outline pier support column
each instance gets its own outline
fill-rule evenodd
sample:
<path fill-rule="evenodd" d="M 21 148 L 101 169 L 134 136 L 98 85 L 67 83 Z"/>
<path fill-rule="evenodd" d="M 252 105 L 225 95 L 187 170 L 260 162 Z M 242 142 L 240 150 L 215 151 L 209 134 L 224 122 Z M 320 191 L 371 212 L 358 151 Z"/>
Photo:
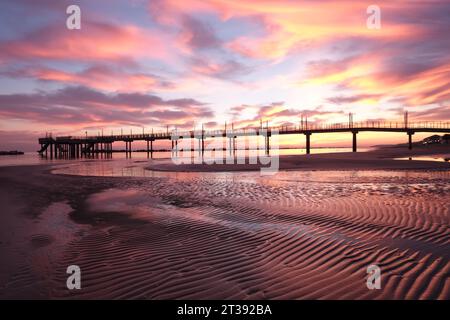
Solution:
<path fill-rule="evenodd" d="M 412 148 L 412 135 L 414 135 L 414 132 L 410 131 L 407 132 L 408 136 L 408 149 L 411 150 Z"/>
<path fill-rule="evenodd" d="M 352 131 L 353 139 L 352 150 L 353 152 L 357 152 L 357 135 L 358 131 Z"/>
<path fill-rule="evenodd" d="M 153 140 L 151 140 L 150 143 L 150 157 L 153 158 Z"/>
<path fill-rule="evenodd" d="M 306 154 L 310 154 L 310 140 L 311 134 L 310 132 L 306 132 L 305 134 L 306 138 Z"/>
<path fill-rule="evenodd" d="M 204 154 L 205 142 L 204 135 L 202 132 L 201 143 L 201 153 L 203 157 Z"/>
<path fill-rule="evenodd" d="M 268 133 L 265 137 L 266 142 L 265 147 L 265 149 L 266 155 L 269 155 L 270 151 L 270 134 Z"/>

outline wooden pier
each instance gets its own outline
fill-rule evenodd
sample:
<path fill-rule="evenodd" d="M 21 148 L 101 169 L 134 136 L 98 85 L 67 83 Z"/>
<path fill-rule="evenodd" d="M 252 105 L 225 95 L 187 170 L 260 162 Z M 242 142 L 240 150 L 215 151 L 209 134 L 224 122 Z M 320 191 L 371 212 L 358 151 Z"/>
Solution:
<path fill-rule="evenodd" d="M 113 142 L 125 142 L 125 152 L 128 154 L 132 152 L 132 142 L 137 141 L 145 141 L 147 146 L 146 152 L 152 157 L 154 151 L 153 146 L 154 142 L 161 140 L 172 140 L 172 150 L 176 149 L 180 139 L 192 139 L 198 141 L 199 150 L 203 155 L 205 148 L 205 138 L 227 138 L 230 152 L 236 149 L 236 139 L 240 137 L 257 136 L 263 136 L 265 140 L 265 150 L 268 155 L 270 151 L 270 136 L 275 135 L 304 135 L 306 139 L 306 153 L 310 155 L 311 147 L 311 136 L 323 133 L 343 133 L 347 132 L 352 134 L 352 151 L 357 153 L 357 134 L 361 132 L 389 132 L 406 133 L 408 140 L 408 148 L 412 150 L 414 134 L 426 132 L 433 133 L 450 133 L 450 122 L 419 122 L 415 123 L 401 122 L 378 122 L 374 121 L 360 122 L 353 122 L 351 115 L 349 123 L 324 124 L 316 125 L 302 119 L 298 126 L 285 126 L 273 127 L 265 126 L 236 129 L 232 127 L 218 130 L 204 130 L 180 131 L 176 130 L 161 132 L 123 135 L 95 136 L 63 136 L 57 137 L 47 136 L 39 139 L 40 149 L 39 154 L 50 154 L 50 157 L 63 157 L 78 158 L 86 155 L 101 154 L 107 155 L 113 153 Z"/>

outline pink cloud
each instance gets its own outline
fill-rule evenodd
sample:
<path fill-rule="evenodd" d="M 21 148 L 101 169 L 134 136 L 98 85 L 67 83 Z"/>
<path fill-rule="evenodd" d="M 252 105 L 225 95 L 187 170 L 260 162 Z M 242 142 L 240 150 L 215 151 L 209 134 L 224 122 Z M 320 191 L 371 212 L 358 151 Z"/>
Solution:
<path fill-rule="evenodd" d="M 69 126 L 76 128 L 90 127 L 94 124 L 98 126 L 130 125 L 134 126 L 151 125 L 157 127 L 168 125 L 176 125 L 182 127 L 191 123 L 195 120 L 202 119 L 208 120 L 214 117 L 212 110 L 202 102 L 188 98 L 165 100 L 155 95 L 140 93 L 136 92 L 107 94 L 85 87 L 69 87 L 55 91 L 26 94 L 0 94 L 0 118 L 5 119 L 20 119 L 37 123 L 44 123 L 48 125 Z"/>
<path fill-rule="evenodd" d="M 167 81 L 156 75 L 140 72 L 135 72 L 123 70 L 105 65 L 95 65 L 78 72 L 70 72 L 52 68 L 40 67 L 33 67 L 16 70 L 2 72 L 4 75 L 17 78 L 29 78 L 44 81 L 48 81 L 65 84 L 74 85 L 79 85 L 107 91 L 129 91 L 131 87 L 135 91 L 140 91 L 171 90 L 175 89 L 175 85 L 171 82 Z"/>
<path fill-rule="evenodd" d="M 130 25 L 121 26 L 105 23 L 85 21 L 81 30 L 69 30 L 59 25 L 48 26 L 33 32 L 20 39 L 0 42 L 0 59 L 7 61 L 16 59 L 22 61 L 27 60 L 40 59 L 74 61 L 103 61 L 108 60 L 121 61 L 132 60 L 136 58 L 150 58 L 169 59 L 171 55 L 164 42 L 161 35 L 156 32 Z"/>
<path fill-rule="evenodd" d="M 233 40 L 227 44 L 228 48 L 240 54 L 255 58 L 274 59 L 276 60 L 282 58 L 293 51 L 313 44 L 317 45 L 343 36 L 352 37 L 358 36 L 376 39 L 396 39 L 409 38 L 420 33 L 420 28 L 411 24 L 401 23 L 387 19 L 383 20 L 383 31 L 377 32 L 366 28 L 366 9 L 371 3 L 364 1 L 342 1 L 338 2 L 326 1 L 310 1 L 270 0 L 255 1 L 247 0 L 237 1 L 215 0 L 208 1 L 194 0 L 179 1 L 175 0 L 150 2 L 150 12 L 158 12 L 158 19 L 168 24 L 175 24 L 179 16 L 183 14 L 208 13 L 216 14 L 224 21 L 235 17 L 258 18 L 264 29 L 264 35 L 251 37 L 244 35 Z M 393 14 L 397 12 L 400 16 L 406 7 L 410 10 L 420 10 L 420 4 L 394 3 L 390 1 L 380 1 L 379 6 Z"/>

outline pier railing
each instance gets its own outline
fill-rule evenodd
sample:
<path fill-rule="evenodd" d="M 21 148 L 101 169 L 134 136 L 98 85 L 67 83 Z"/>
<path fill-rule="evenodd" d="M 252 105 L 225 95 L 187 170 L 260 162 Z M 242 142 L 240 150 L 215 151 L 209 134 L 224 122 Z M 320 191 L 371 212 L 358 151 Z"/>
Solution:
<path fill-rule="evenodd" d="M 292 134 L 304 134 L 306 139 L 306 153 L 310 154 L 311 144 L 311 134 L 339 132 L 348 132 L 352 134 L 352 151 L 357 152 L 357 134 L 362 131 L 404 132 L 408 137 L 408 148 L 412 150 L 413 142 L 412 136 L 417 132 L 433 132 L 450 133 L 450 122 L 400 122 L 372 121 L 323 124 L 301 121 L 296 125 L 269 126 L 248 127 L 236 129 L 232 126 L 214 130 L 200 130 L 184 131 L 176 129 L 149 133 L 135 134 L 105 135 L 87 136 L 60 136 L 55 138 L 50 135 L 38 140 L 41 145 L 40 154 L 46 154 L 49 148 L 50 156 L 69 153 L 71 157 L 77 157 L 83 154 L 102 153 L 111 153 L 113 150 L 112 146 L 114 142 L 119 141 L 125 142 L 127 154 L 132 152 L 132 141 L 147 141 L 147 153 L 153 154 L 153 142 L 157 140 L 172 140 L 172 149 L 177 150 L 178 139 L 198 139 L 203 153 L 206 138 L 225 137 L 230 140 L 230 145 L 234 145 L 235 138 L 246 136 L 265 136 L 266 153 L 269 154 L 270 146 L 270 139 L 271 135 Z"/>
<path fill-rule="evenodd" d="M 193 130 L 189 131 L 176 129 L 149 133 L 134 134 L 106 135 L 65 136 L 56 137 L 46 136 L 56 141 L 79 140 L 102 140 L 106 139 L 114 141 L 127 140 L 143 140 L 166 139 L 170 139 L 170 137 L 218 137 L 223 136 L 260 134 L 264 131 L 268 131 L 272 133 L 287 134 L 292 133 L 318 131 L 348 131 L 378 129 L 395 129 L 407 131 L 411 131 L 423 129 L 432 130 L 450 130 L 450 122 L 412 122 L 406 124 L 403 122 L 362 121 L 364 122 L 342 123 L 330 123 L 324 124 L 310 123 L 304 122 L 297 125 L 287 125 L 264 127 L 265 126 L 239 128 L 235 129 L 229 128 L 225 129 L 205 130 Z"/>

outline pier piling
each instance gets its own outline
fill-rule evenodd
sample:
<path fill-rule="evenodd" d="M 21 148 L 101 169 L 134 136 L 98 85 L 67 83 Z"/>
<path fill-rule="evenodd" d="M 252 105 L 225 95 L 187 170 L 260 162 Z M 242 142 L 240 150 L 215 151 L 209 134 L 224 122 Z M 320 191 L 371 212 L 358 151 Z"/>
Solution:
<path fill-rule="evenodd" d="M 353 131 L 352 133 L 353 137 L 352 150 L 353 152 L 357 152 L 357 135 L 358 131 Z"/>
<path fill-rule="evenodd" d="M 414 135 L 414 132 L 410 131 L 408 131 L 408 149 L 411 150 L 412 148 L 412 135 Z"/>
<path fill-rule="evenodd" d="M 311 134 L 310 132 L 306 132 L 305 134 L 306 138 L 306 154 L 310 154 L 310 140 Z"/>

